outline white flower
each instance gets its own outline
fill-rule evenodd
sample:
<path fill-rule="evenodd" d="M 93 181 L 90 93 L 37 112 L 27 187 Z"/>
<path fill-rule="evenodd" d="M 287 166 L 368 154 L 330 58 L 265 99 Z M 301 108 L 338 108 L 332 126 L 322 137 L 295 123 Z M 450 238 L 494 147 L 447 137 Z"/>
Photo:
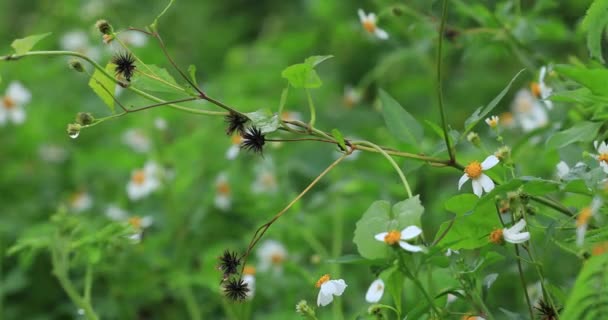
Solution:
<path fill-rule="evenodd" d="M 160 187 L 160 183 L 159 178 L 160 170 L 158 166 L 153 162 L 147 162 L 143 169 L 139 169 L 132 171 L 131 178 L 127 185 L 127 191 L 128 197 L 132 200 L 138 200 L 145 197 L 156 190 Z"/>
<path fill-rule="evenodd" d="M 460 178 L 458 185 L 458 189 L 461 189 L 462 185 L 470 179 L 472 180 L 473 192 L 480 198 L 483 192 L 490 192 L 494 187 L 494 181 L 482 172 L 493 167 L 499 163 L 499 159 L 493 155 L 489 155 L 481 164 L 477 161 L 473 161 L 466 166 L 464 170 L 465 174 Z"/>
<path fill-rule="evenodd" d="M 132 30 L 128 30 L 119 33 L 118 38 L 128 46 L 135 47 L 139 48 L 145 46 L 147 42 L 147 36 L 143 33 L 138 31 Z"/>
<path fill-rule="evenodd" d="M 522 89 L 518 91 L 511 107 L 517 124 L 521 127 L 524 132 L 528 132 L 545 126 L 548 122 L 548 116 L 546 111 L 542 104 L 535 98 L 529 90 Z"/>
<path fill-rule="evenodd" d="M 502 233 L 503 239 L 507 242 L 514 244 L 519 244 L 528 241 L 530 238 L 530 232 L 520 232 L 526 227 L 526 220 L 522 219 L 510 228 L 504 228 Z"/>
<path fill-rule="evenodd" d="M 485 121 L 488 125 L 489 126 L 493 129 L 497 127 L 499 122 L 499 117 L 494 115 L 489 118 L 486 118 Z"/>
<path fill-rule="evenodd" d="M 149 138 L 145 135 L 143 131 L 139 129 L 129 129 L 123 133 L 122 138 L 123 143 L 130 147 L 134 151 L 140 153 L 145 153 L 150 151 L 152 143 Z"/>
<path fill-rule="evenodd" d="M 597 160 L 598 160 L 599 164 L 603 169 L 605 173 L 608 173 L 608 146 L 604 140 L 600 144 L 598 141 L 594 141 L 594 146 L 598 153 L 598 155 L 593 155 L 593 157 Z"/>
<path fill-rule="evenodd" d="M 128 238 L 134 243 L 138 243 L 141 241 L 144 230 L 149 227 L 153 224 L 153 218 L 150 216 L 138 217 L 140 216 L 133 216 L 127 220 L 128 224 L 135 230 Z"/>
<path fill-rule="evenodd" d="M 602 205 L 602 200 L 596 196 L 592 201 L 591 205 L 582 209 L 577 217 L 576 222 L 576 243 L 579 247 L 583 245 L 586 231 L 588 226 L 589 220 L 598 212 Z"/>
<path fill-rule="evenodd" d="M 282 270 L 282 264 L 287 258 L 288 253 L 286 248 L 279 242 L 274 240 L 267 240 L 260 244 L 259 248 L 257 251 L 257 255 L 259 262 L 259 270 L 265 272 L 272 268 L 275 273 L 280 273 Z"/>
<path fill-rule="evenodd" d="M 561 161 L 556 165 L 557 173 L 556 171 L 557 176 L 559 179 L 563 179 L 569 175 L 571 171 L 572 170 L 576 170 L 576 169 L 585 167 L 585 164 L 582 162 L 577 162 L 574 167 L 574 168 L 571 169 L 566 162 L 562 161 Z"/>
<path fill-rule="evenodd" d="M 384 242 L 391 246 L 398 243 L 404 250 L 411 252 L 419 252 L 424 251 L 424 247 L 420 246 L 413 245 L 405 241 L 413 239 L 419 236 L 423 232 L 420 228 L 414 225 L 404 228 L 402 231 L 394 230 L 377 234 L 374 237 L 376 240 Z"/>
<path fill-rule="evenodd" d="M 382 297 L 384 292 L 385 285 L 382 279 L 376 279 L 376 280 L 372 282 L 369 288 L 366 293 L 365 300 L 370 303 L 376 303 L 381 300 Z"/>
<path fill-rule="evenodd" d="M 5 94 L 0 101 L 0 126 L 2 126 L 9 122 L 16 124 L 22 124 L 26 118 L 26 114 L 23 106 L 31 101 L 31 94 L 21 83 L 14 81 L 9 84 Z"/>
<path fill-rule="evenodd" d="M 69 202 L 69 206 L 75 213 L 79 213 L 87 210 L 91 208 L 93 200 L 89 193 L 82 191 L 74 193 L 70 196 Z"/>
<path fill-rule="evenodd" d="M 114 204 L 110 204 L 106 209 L 105 214 L 110 220 L 117 221 L 124 221 L 128 219 L 129 215 L 129 213 L 123 209 Z"/>
<path fill-rule="evenodd" d="M 376 24 L 377 20 L 375 13 L 370 13 L 366 15 L 362 9 L 358 9 L 358 14 L 362 25 L 367 32 L 374 35 L 381 40 L 385 40 L 389 38 L 388 33 L 382 29 L 378 28 Z"/>
<path fill-rule="evenodd" d="M 231 137 L 231 146 L 227 149 L 225 157 L 229 160 L 234 160 L 238 155 L 240 151 L 240 145 L 243 139 L 242 139 L 241 135 L 237 134 L 236 134 Z"/>
<path fill-rule="evenodd" d="M 216 179 L 215 185 L 216 189 L 216 195 L 215 193 L 214 203 L 217 208 L 224 211 L 230 209 L 231 205 L 231 190 L 227 176 L 225 173 L 220 173 Z"/>
<path fill-rule="evenodd" d="M 87 34 L 83 31 L 71 31 L 66 33 L 61 37 L 60 41 L 60 45 L 63 50 L 72 51 L 78 52 L 91 58 L 96 61 L 101 55 L 99 49 L 95 47 L 90 46 L 89 41 Z"/>
<path fill-rule="evenodd" d="M 538 90 L 537 97 L 539 97 L 544 102 L 546 107 L 550 110 L 554 107 L 552 101 L 548 100 L 549 97 L 552 93 L 553 89 L 546 85 L 545 81 L 544 81 L 546 76 L 548 72 L 550 72 L 546 66 L 542 66 L 540 70 L 539 77 Z"/>
<path fill-rule="evenodd" d="M 256 271 L 254 267 L 248 265 L 244 267 L 243 273 L 243 277 L 242 279 L 245 284 L 247 284 L 247 288 L 249 289 L 246 293 L 246 297 L 249 299 L 253 298 L 253 297 L 255 293 L 255 288 L 256 280 L 255 275 Z"/>
<path fill-rule="evenodd" d="M 154 126 L 157 130 L 162 131 L 163 131 L 167 130 L 168 126 L 168 125 L 167 121 L 163 118 L 159 117 L 156 117 L 154 120 Z"/>
<path fill-rule="evenodd" d="M 343 102 L 345 106 L 351 108 L 358 104 L 361 100 L 362 96 L 360 91 L 357 89 L 349 85 L 348 85 L 344 87 L 343 100 Z"/>
<path fill-rule="evenodd" d="M 334 280 L 330 280 L 330 275 L 326 274 L 319 279 L 316 284 L 316 287 L 320 289 L 317 300 L 317 306 L 325 306 L 333 301 L 333 296 L 341 296 L 347 286 L 347 285 L 343 279 Z"/>
<path fill-rule="evenodd" d="M 46 162 L 51 163 L 60 163 L 64 162 L 67 158 L 67 151 L 63 148 L 59 146 L 50 144 L 46 144 L 39 147 L 38 152 L 41 159 Z"/>

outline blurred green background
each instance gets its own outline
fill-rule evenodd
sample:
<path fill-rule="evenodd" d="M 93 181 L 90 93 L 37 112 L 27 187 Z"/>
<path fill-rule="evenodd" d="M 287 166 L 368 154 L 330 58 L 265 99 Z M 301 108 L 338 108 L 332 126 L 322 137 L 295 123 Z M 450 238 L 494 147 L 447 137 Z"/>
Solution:
<path fill-rule="evenodd" d="M 224 134 L 224 119 L 183 113 L 167 108 L 158 108 L 109 121 L 83 131 L 77 139 L 69 139 L 64 130 L 78 112 L 90 112 L 98 118 L 110 112 L 88 86 L 88 75 L 69 70 L 66 57 L 28 57 L 16 62 L 0 62 L 0 95 L 12 81 L 20 81 L 33 95 L 26 107 L 27 119 L 23 125 L 8 124 L 0 128 L 0 246 L 6 251 L 22 233 L 33 232 L 59 210 L 66 210 L 94 229 L 108 223 L 107 208 L 113 204 L 136 216 L 151 216 L 155 222 L 145 230 L 142 243 L 106 249 L 94 272 L 93 305 L 102 319 L 185 319 L 197 312 L 205 319 L 223 319 L 227 309 L 251 308 L 253 319 L 295 319 L 294 306 L 302 298 L 314 304 L 317 292 L 313 283 L 325 272 L 346 280 L 349 286 L 340 303 L 349 319 L 366 312 L 364 294 L 375 275 L 364 265 L 338 265 L 327 260 L 357 251 L 351 239 L 356 221 L 375 199 L 403 200 L 401 183 L 389 164 L 376 154 L 362 154 L 338 167 L 271 228 L 265 238 L 280 241 L 288 252 L 280 273 L 258 270 L 255 297 L 245 306 L 227 306 L 218 290 L 220 274 L 216 269 L 216 258 L 224 249 L 243 250 L 257 227 L 280 210 L 339 154 L 332 145 L 307 142 L 267 146 L 263 158 L 243 151 L 233 160 L 225 159 L 232 140 Z M 440 123 L 436 97 L 435 59 L 440 6 L 438 1 L 231 0 L 217 1 L 178 0 L 158 24 L 170 54 L 183 69 L 194 63 L 200 85 L 209 95 L 246 113 L 267 107 L 276 113 L 285 79 L 281 78 L 281 70 L 312 55 L 334 55 L 317 68 L 324 85 L 312 91 L 317 109 L 318 127 L 328 131 L 337 127 L 345 136 L 362 138 L 404 150 L 410 148 L 391 137 L 374 102 L 378 87 L 387 91 L 419 120 Z M 567 61 L 571 56 L 588 57 L 579 23 L 590 1 L 453 1 L 447 25 L 451 33 L 444 43 L 444 94 L 449 124 L 458 131 L 471 112 L 497 95 L 520 69 L 527 68 L 500 105 L 497 113 L 509 110 L 514 93 L 536 79 L 541 65 Z M 59 50 L 69 33 L 78 32 L 86 37 L 86 50 L 98 52 L 97 60 L 104 66 L 113 54 L 93 25 L 100 17 L 109 20 L 116 30 L 149 25 L 166 5 L 166 1 L 81 1 L 7 0 L 0 2 L 0 51 L 9 54 L 12 40 L 33 34 L 53 32 L 35 47 L 39 50 Z M 3 319 L 66 319 L 80 316 L 52 275 L 48 254 L 31 254 L 2 257 L 2 313 Z M 450 217 L 441 202 L 455 193 L 459 171 L 425 166 L 408 176 L 427 209 L 423 219 L 425 238 L 433 239 L 439 225 Z M 133 171 L 149 161 L 157 162 L 166 174 L 159 190 L 139 201 L 130 200 L 125 189 Z M 524 301 L 509 297 L 517 284 L 500 277 L 488 303 L 492 307 L 523 311 Z M 357 15 L 357 8 L 378 13 L 380 26 L 391 35 L 387 42 L 376 39 L 364 32 Z M 165 67 L 181 83 L 152 38 L 143 45 L 131 47 L 144 62 Z M 305 92 L 291 89 L 286 107 L 308 121 Z M 216 207 L 219 174 L 226 176 L 231 204 L 227 211 Z M 132 129 L 151 146 L 140 153 L 127 144 L 125 133 Z M 360 91 L 363 99 L 352 106 L 344 103 L 344 89 L 350 85 Z M 558 161 L 558 154 L 532 150 L 520 154 L 522 162 L 540 156 Z M 118 97 L 125 105 L 144 106 L 148 102 L 124 91 Z M 255 182 L 261 170 L 270 174 L 271 188 L 261 189 Z M 76 198 L 86 192 L 93 204 L 78 214 Z M 430 153 L 435 149 L 438 139 L 427 126 L 427 139 L 422 143 Z M 554 168 L 540 163 L 525 168 L 551 177 Z M 467 160 L 482 156 L 478 152 L 466 147 L 460 157 Z M 505 35 L 490 30 L 508 28 L 519 45 L 515 46 Z M 318 312 L 321 319 L 335 319 L 329 307 Z M 78 284 L 84 271 L 76 267 L 71 275 Z M 418 167 L 415 162 L 400 162 L 406 172 Z M 212 105 L 196 102 L 189 106 L 215 110 Z M 417 299 L 406 297 L 406 308 L 414 308 Z M 468 312 L 466 304 L 455 306 L 456 311 Z M 447 271 L 436 275 L 450 281 Z M 249 264 L 260 264 L 254 255 Z M 560 273 L 571 272 L 565 264 Z M 563 110 L 551 117 L 564 117 Z"/>

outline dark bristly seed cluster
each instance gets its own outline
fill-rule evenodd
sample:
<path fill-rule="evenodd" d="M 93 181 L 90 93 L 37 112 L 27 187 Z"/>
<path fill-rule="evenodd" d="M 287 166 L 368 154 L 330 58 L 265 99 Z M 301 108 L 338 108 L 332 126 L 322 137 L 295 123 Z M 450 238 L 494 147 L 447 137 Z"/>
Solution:
<path fill-rule="evenodd" d="M 224 279 L 226 279 L 238 272 L 238 268 L 241 262 L 236 252 L 232 252 L 227 250 L 219 257 L 219 261 L 218 269 L 224 273 Z"/>
<path fill-rule="evenodd" d="M 228 281 L 224 283 L 223 290 L 224 288 L 224 293 L 230 300 L 237 301 L 242 301 L 246 298 L 249 291 L 248 285 L 242 279 L 238 278 L 233 278 Z"/>
<path fill-rule="evenodd" d="M 135 63 L 135 59 L 133 55 L 129 52 L 120 52 L 115 55 L 112 59 L 112 63 L 116 65 L 115 69 L 116 75 L 121 76 L 128 81 L 131 81 L 131 77 L 133 76 L 135 68 L 136 68 Z"/>
<path fill-rule="evenodd" d="M 245 131 L 245 126 L 249 119 L 245 116 L 241 114 L 233 112 L 230 112 L 226 117 L 225 115 L 225 120 L 228 125 L 226 129 L 226 135 L 233 135 L 236 131 L 239 135 L 243 135 Z"/>
<path fill-rule="evenodd" d="M 541 299 L 538 305 L 538 306 L 533 307 L 538 311 L 539 317 L 539 319 L 544 320 L 555 320 L 557 319 L 557 315 L 560 311 L 561 313 L 562 308 L 558 308 L 558 310 L 556 310 L 548 303 Z"/>
<path fill-rule="evenodd" d="M 262 154 L 263 150 L 263 147 L 265 143 L 265 136 L 259 128 L 255 127 L 249 127 L 242 136 L 244 141 L 241 144 L 241 148 L 252 151 L 256 153 Z"/>

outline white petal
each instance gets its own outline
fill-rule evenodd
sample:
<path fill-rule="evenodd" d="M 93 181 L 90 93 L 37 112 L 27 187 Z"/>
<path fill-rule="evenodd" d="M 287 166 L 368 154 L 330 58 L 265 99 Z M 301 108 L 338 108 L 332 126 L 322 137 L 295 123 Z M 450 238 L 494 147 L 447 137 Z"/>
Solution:
<path fill-rule="evenodd" d="M 542 66 L 544 67 L 541 67 L 539 77 L 539 83 L 544 83 L 544 79 L 546 75 L 547 70 L 546 66 Z"/>
<path fill-rule="evenodd" d="M 400 241 L 399 244 L 404 250 L 411 252 L 421 252 L 425 250 L 420 246 L 412 245 L 404 241 Z"/>
<path fill-rule="evenodd" d="M 526 225 L 526 221 L 525 219 L 521 219 L 521 220 L 511 227 L 505 230 L 506 233 L 518 233 L 522 231 L 525 227 Z"/>
<path fill-rule="evenodd" d="M 333 294 L 337 296 L 341 296 L 345 290 L 347 286 L 347 285 L 343 279 L 340 279 L 336 280 L 331 280 L 327 282 L 332 285 L 334 287 L 333 290 Z"/>
<path fill-rule="evenodd" d="M 0 107 L 0 125 L 5 125 L 7 121 L 8 115 L 5 108 L 4 107 Z"/>
<path fill-rule="evenodd" d="M 374 24 L 376 24 L 377 18 L 375 14 L 375 13 L 370 12 L 369 14 L 368 12 L 367 19 L 370 21 Z"/>
<path fill-rule="evenodd" d="M 491 178 L 486 175 L 482 173 L 476 180 L 479 182 L 482 187 L 486 192 L 490 192 L 494 187 L 495 186 L 494 183 Z"/>
<path fill-rule="evenodd" d="M 417 226 L 413 225 L 405 228 L 401 231 L 401 235 L 400 239 L 403 240 L 407 240 L 412 239 L 418 236 L 422 233 L 422 230 Z"/>
<path fill-rule="evenodd" d="M 472 185 L 474 194 L 478 196 L 480 198 L 483 192 L 483 188 L 480 181 L 481 175 L 479 179 L 473 179 L 472 181 Z"/>
<path fill-rule="evenodd" d="M 366 20 L 366 16 L 364 11 L 362 9 L 358 9 L 358 11 L 357 11 L 361 22 L 364 22 Z"/>
<path fill-rule="evenodd" d="M 598 143 L 599 143 L 596 139 L 594 142 L 593 140 L 593 145 L 596 150 L 598 149 Z"/>
<path fill-rule="evenodd" d="M 581 247 L 584 243 L 585 234 L 587 229 L 587 225 L 585 224 L 584 224 L 576 228 L 576 242 L 577 246 Z"/>
<path fill-rule="evenodd" d="M 28 103 L 31 99 L 31 94 L 20 82 L 14 81 L 15 82 L 11 82 L 7 90 L 7 96 L 8 96 L 18 105 L 22 105 Z"/>
<path fill-rule="evenodd" d="M 389 37 L 388 33 L 384 30 L 379 28 L 376 28 L 374 34 L 375 32 L 376 37 L 382 40 L 387 40 Z"/>
<path fill-rule="evenodd" d="M 528 232 L 522 232 L 524 233 L 519 233 L 511 234 L 503 233 L 503 236 L 504 240 L 510 243 L 517 244 L 525 242 L 529 240 L 530 238 L 530 233 Z"/>
<path fill-rule="evenodd" d="M 236 158 L 239 153 L 240 149 L 239 146 L 235 145 L 233 145 L 227 150 L 226 154 L 226 158 L 229 160 L 232 160 Z"/>
<path fill-rule="evenodd" d="M 379 241 L 383 241 L 383 243 L 386 236 L 387 234 L 388 236 L 388 232 L 381 232 L 383 233 L 376 234 L 374 237 L 375 239 Z"/>
<path fill-rule="evenodd" d="M 602 142 L 599 144 L 598 151 L 601 155 L 602 154 L 608 153 L 608 144 L 607 146 L 606 142 Z"/>
<path fill-rule="evenodd" d="M 557 171 L 557 176 L 561 179 L 562 179 L 569 173 L 570 169 L 568 165 L 563 161 L 561 161 L 556 165 Z"/>
<path fill-rule="evenodd" d="M 16 107 L 8 113 L 9 118 L 16 124 L 21 124 L 25 121 L 26 117 L 26 115 L 25 111 L 22 107 L 18 106 L 19 107 Z"/>
<path fill-rule="evenodd" d="M 467 182 L 469 179 L 468 175 L 466 173 L 459 179 L 458 186 L 458 190 L 460 190 L 463 184 Z"/>
<path fill-rule="evenodd" d="M 317 304 L 319 306 L 325 306 L 332 302 L 333 300 L 333 295 L 331 294 L 324 294 L 322 290 L 318 293 Z"/>
<path fill-rule="evenodd" d="M 495 156 L 493 155 L 489 155 L 481 164 L 482 171 L 483 170 L 487 170 L 493 167 L 497 164 L 499 163 L 499 159 Z"/>
<path fill-rule="evenodd" d="M 370 303 L 376 303 L 381 300 L 382 297 L 384 292 L 384 288 L 385 286 L 383 280 L 379 279 L 376 279 L 376 280 L 372 282 L 369 288 L 366 293 L 365 300 Z"/>

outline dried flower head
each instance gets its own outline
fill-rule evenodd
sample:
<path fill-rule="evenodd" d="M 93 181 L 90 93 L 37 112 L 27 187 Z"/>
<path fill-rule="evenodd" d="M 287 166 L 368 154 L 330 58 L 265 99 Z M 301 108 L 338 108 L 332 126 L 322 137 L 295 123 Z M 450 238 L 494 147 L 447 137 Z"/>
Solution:
<path fill-rule="evenodd" d="M 109 35 L 109 34 L 113 33 L 113 29 L 111 25 L 109 24 L 107 20 L 105 20 L 101 19 L 96 22 L 95 26 L 99 31 L 101 33 L 105 35 Z"/>
<path fill-rule="evenodd" d="M 538 306 L 533 307 L 538 311 L 538 314 L 541 320 L 556 320 L 557 318 L 558 313 L 561 312 L 561 308 L 556 308 L 559 310 L 556 310 L 549 304 L 543 300 L 539 300 Z"/>
<path fill-rule="evenodd" d="M 130 81 L 136 67 L 135 64 L 135 59 L 133 55 L 129 52 L 120 52 L 115 55 L 112 59 L 112 63 L 116 65 L 115 70 L 117 76 L 121 76 L 128 81 Z"/>
<path fill-rule="evenodd" d="M 263 147 L 265 143 L 265 136 L 259 128 L 255 127 L 252 127 L 247 129 L 243 136 L 243 141 L 241 144 L 241 148 L 249 150 L 255 152 L 253 153 L 258 153 L 262 154 L 263 150 Z"/>
<path fill-rule="evenodd" d="M 225 117 L 225 121 L 228 125 L 226 129 L 226 135 L 232 135 L 236 132 L 241 135 L 243 135 L 245 131 L 245 125 L 249 120 L 247 117 L 241 114 L 233 112 L 231 112 Z"/>
<path fill-rule="evenodd" d="M 227 282 L 223 285 L 224 290 L 224 294 L 231 300 L 236 301 L 240 301 L 245 300 L 249 291 L 248 284 L 241 279 L 232 278 Z"/>
<path fill-rule="evenodd" d="M 237 269 L 241 262 L 236 252 L 232 252 L 227 249 L 219 258 L 220 264 L 219 262 L 218 269 L 223 271 L 225 279 L 232 275 L 237 273 Z"/>

